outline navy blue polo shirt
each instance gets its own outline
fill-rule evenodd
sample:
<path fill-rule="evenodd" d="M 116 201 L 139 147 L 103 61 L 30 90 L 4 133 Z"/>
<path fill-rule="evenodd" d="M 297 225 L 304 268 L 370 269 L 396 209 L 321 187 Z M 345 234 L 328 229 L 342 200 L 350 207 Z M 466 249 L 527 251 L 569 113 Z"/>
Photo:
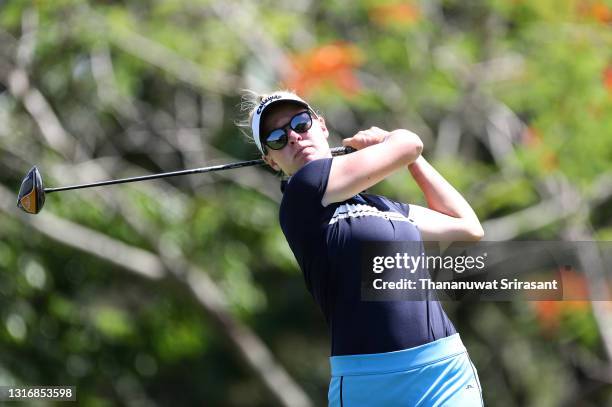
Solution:
<path fill-rule="evenodd" d="M 366 194 L 359 194 L 345 201 L 322 206 L 321 200 L 325 192 L 333 157 L 309 162 L 293 175 L 285 188 L 279 215 L 281 227 L 291 249 L 303 273 L 307 288 L 322 311 L 330 329 L 332 339 L 331 356 L 390 352 L 420 345 L 457 333 L 438 301 L 361 301 L 360 243 L 370 241 L 421 241 L 419 229 L 409 218 L 409 205 L 393 201 L 381 196 Z"/>

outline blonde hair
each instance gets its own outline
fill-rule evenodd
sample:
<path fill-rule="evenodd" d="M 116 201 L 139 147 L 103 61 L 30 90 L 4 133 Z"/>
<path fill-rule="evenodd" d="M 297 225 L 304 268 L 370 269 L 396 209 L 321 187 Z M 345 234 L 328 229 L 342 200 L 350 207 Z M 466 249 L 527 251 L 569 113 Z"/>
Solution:
<path fill-rule="evenodd" d="M 239 119 L 235 121 L 235 125 L 239 128 L 243 136 L 247 138 L 248 142 L 255 144 L 252 131 L 252 122 L 254 113 L 263 100 L 275 93 L 280 92 L 286 92 L 298 96 L 295 91 L 291 90 L 283 89 L 276 90 L 268 93 L 259 93 L 249 89 L 243 89 L 241 92 L 241 101 L 239 105 L 240 115 Z"/>

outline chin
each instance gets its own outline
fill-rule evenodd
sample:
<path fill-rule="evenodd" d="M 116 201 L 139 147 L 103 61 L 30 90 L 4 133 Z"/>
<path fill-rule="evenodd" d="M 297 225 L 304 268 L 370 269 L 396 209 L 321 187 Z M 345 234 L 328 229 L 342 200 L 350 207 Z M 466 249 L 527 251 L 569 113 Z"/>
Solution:
<path fill-rule="evenodd" d="M 315 151 L 311 152 L 313 153 L 308 153 L 303 155 L 300 161 L 304 164 L 305 164 L 311 161 L 322 158 L 322 155 Z"/>

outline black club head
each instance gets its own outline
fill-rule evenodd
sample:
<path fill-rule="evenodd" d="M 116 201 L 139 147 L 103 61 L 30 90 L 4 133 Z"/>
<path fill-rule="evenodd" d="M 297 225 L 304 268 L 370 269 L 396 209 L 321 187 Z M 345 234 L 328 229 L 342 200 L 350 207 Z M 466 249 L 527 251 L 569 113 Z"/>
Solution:
<path fill-rule="evenodd" d="M 23 180 L 18 195 L 17 206 L 28 214 L 35 214 L 39 213 L 43 206 L 45 201 L 45 194 L 43 186 L 42 178 L 39 171 L 35 165 L 28 173 Z"/>

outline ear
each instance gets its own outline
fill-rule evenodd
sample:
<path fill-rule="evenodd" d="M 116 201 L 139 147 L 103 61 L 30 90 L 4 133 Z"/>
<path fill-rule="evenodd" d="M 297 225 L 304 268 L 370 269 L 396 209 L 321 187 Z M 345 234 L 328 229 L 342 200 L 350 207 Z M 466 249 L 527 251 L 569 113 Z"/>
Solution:
<path fill-rule="evenodd" d="M 320 121 L 320 126 L 326 138 L 330 137 L 329 136 L 329 132 L 326 126 L 325 120 L 323 116 L 320 116 L 316 119 Z"/>
<path fill-rule="evenodd" d="M 277 163 L 268 155 L 262 155 L 262 159 L 273 169 L 276 171 L 281 171 L 281 169 Z"/>

